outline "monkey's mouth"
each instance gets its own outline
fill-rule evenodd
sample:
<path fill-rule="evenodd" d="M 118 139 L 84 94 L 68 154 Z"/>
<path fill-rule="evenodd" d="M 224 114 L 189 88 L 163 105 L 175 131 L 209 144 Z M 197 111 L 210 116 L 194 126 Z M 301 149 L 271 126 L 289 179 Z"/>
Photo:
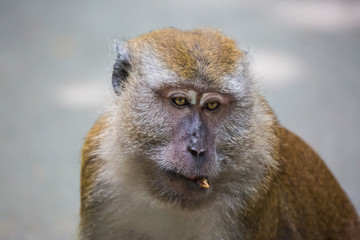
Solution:
<path fill-rule="evenodd" d="M 189 175 L 182 173 L 177 172 L 173 170 L 159 170 L 156 181 L 152 181 L 157 184 L 152 185 L 151 189 L 154 196 L 163 201 L 167 203 L 171 203 L 180 204 L 179 207 L 184 208 L 193 209 L 197 209 L 213 199 L 211 196 L 214 189 L 210 186 L 208 177 L 204 175 Z"/>
<path fill-rule="evenodd" d="M 189 184 L 193 187 L 195 187 L 195 185 L 199 188 L 206 189 L 210 188 L 209 180 L 207 176 L 186 175 L 181 174 L 170 170 L 166 172 L 171 176 L 170 178 L 170 182 L 177 181 L 183 181 L 187 184 Z"/>

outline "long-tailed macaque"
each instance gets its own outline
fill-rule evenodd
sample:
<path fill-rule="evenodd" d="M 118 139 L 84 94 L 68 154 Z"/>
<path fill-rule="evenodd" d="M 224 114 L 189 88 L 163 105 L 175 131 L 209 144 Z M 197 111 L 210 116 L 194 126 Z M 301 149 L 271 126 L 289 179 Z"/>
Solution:
<path fill-rule="evenodd" d="M 322 160 L 311 148 L 298 137 L 280 125 L 272 110 L 261 95 L 250 71 L 246 52 L 239 50 L 233 40 L 214 30 L 200 29 L 189 31 L 173 29 L 163 29 L 145 34 L 125 42 L 118 49 L 112 79 L 114 98 L 112 104 L 87 135 L 82 152 L 81 191 L 81 219 L 79 229 L 79 240 L 181 240 L 288 239 L 360 239 L 360 229 L 359 218 L 350 201 Z"/>

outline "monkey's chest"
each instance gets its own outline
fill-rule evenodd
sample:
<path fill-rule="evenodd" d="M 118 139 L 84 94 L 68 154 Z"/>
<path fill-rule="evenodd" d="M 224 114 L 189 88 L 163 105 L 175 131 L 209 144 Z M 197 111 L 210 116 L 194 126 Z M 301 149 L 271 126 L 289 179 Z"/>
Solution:
<path fill-rule="evenodd" d="M 114 220 L 110 226 L 112 226 L 111 232 L 115 233 L 114 235 L 123 237 L 119 239 L 135 239 L 158 240 L 166 240 L 170 239 L 177 240 L 208 240 L 229 239 L 228 237 L 222 236 L 224 232 L 222 228 L 222 224 L 219 223 L 217 214 L 212 210 L 193 213 L 184 213 L 165 207 L 155 207 L 150 204 L 146 204 L 138 200 L 125 203 L 118 203 L 116 216 L 112 215 L 111 219 L 117 219 L 116 223 L 115 225 Z M 112 209 L 110 212 L 114 212 Z"/>

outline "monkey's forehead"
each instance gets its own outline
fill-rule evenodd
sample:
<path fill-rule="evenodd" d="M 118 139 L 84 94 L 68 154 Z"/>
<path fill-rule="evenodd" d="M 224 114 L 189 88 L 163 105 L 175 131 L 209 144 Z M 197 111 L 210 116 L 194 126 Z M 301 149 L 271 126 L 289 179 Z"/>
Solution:
<path fill-rule="evenodd" d="M 184 79 L 193 79 L 199 77 L 204 77 L 210 79 L 221 79 L 226 76 L 234 73 L 238 68 L 239 63 L 245 58 L 244 52 L 238 49 L 235 42 L 231 39 L 214 30 L 204 29 L 198 29 L 191 31 L 186 31 L 170 28 L 150 32 L 128 41 L 128 47 L 132 50 L 140 53 L 143 51 L 151 51 L 158 60 L 167 68 L 171 70 Z"/>

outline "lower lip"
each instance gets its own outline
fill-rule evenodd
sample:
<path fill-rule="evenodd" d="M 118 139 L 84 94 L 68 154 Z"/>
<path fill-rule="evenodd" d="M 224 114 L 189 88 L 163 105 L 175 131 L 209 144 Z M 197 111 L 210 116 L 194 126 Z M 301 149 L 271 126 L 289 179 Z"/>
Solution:
<path fill-rule="evenodd" d="M 195 175 L 191 175 L 188 177 L 185 176 L 172 171 L 167 171 L 166 174 L 170 180 L 170 185 L 175 185 L 173 186 L 177 188 L 179 187 L 184 188 L 188 188 L 185 190 L 196 191 L 207 191 L 208 189 L 200 187 L 195 181 L 196 177 Z M 182 186 L 177 186 L 180 185 Z"/>

